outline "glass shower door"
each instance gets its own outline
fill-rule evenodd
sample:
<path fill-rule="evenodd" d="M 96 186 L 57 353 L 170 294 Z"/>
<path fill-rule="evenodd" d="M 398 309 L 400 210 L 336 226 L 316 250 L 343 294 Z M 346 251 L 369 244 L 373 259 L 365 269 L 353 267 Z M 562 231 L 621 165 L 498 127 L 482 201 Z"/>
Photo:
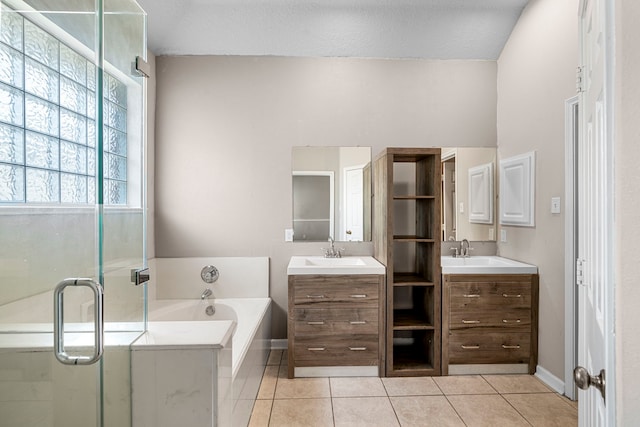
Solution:
<path fill-rule="evenodd" d="M 129 426 L 131 417 L 129 345 L 144 329 L 144 287 L 131 284 L 131 271 L 145 265 L 144 149 L 142 128 L 143 82 L 131 67 L 136 55 L 144 56 L 144 15 L 134 1 L 105 1 L 104 12 L 101 0 L 46 1 L 42 0 L 1 0 L 0 13 L 0 390 L 0 426 Z M 104 353 L 98 362 L 86 365 L 61 364 L 53 355 L 54 295 L 56 285 L 72 277 L 98 282 L 104 291 Z M 68 285 L 60 295 L 63 351 L 73 360 L 95 353 L 95 295 L 89 288 Z M 112 56 L 106 53 L 111 42 Z"/>

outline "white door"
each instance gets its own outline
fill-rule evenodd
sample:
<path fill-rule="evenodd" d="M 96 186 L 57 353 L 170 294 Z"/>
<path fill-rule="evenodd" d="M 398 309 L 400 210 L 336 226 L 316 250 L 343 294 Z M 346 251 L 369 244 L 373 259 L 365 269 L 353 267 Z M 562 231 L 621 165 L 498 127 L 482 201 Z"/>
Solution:
<path fill-rule="evenodd" d="M 580 17 L 581 61 L 583 66 L 581 78 L 581 127 L 578 157 L 578 321 L 578 367 L 575 371 L 576 385 L 583 389 L 579 391 L 579 425 L 584 426 L 615 426 L 614 380 L 615 374 L 614 346 L 613 245 L 613 160 L 611 108 L 610 60 L 611 48 L 608 37 L 613 28 L 609 25 L 606 4 L 609 0 L 583 0 L 581 4 Z"/>
<path fill-rule="evenodd" d="M 345 234 L 343 237 L 345 241 L 363 241 L 363 223 L 364 219 L 363 204 L 363 167 L 345 168 L 344 173 L 345 183 L 344 188 L 345 194 L 345 226 L 344 230 Z"/>

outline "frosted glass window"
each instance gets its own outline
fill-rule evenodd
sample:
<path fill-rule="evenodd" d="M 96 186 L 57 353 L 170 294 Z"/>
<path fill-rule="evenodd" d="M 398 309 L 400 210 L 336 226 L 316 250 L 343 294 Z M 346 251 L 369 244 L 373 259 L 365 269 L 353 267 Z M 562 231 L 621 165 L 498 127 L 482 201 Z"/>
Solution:
<path fill-rule="evenodd" d="M 1 81 L 17 88 L 23 88 L 23 76 L 22 74 L 24 57 L 20 52 L 4 44 L 0 43 L 0 81 Z"/>
<path fill-rule="evenodd" d="M 0 203 L 94 204 L 96 200 L 97 143 L 96 120 L 97 116 L 96 81 L 96 67 L 94 63 L 18 13 L 2 3 L 0 17 Z M 127 85 L 112 75 L 104 73 L 104 124 L 103 140 L 104 204 L 127 204 Z"/>

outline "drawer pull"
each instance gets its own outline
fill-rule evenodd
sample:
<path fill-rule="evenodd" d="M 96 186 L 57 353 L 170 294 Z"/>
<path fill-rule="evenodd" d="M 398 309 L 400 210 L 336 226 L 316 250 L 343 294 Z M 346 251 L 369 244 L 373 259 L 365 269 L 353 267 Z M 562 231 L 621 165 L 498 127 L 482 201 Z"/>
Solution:
<path fill-rule="evenodd" d="M 353 294 L 349 296 L 352 298 L 367 298 L 367 294 Z"/>
<path fill-rule="evenodd" d="M 310 321 L 306 323 L 309 325 L 323 325 L 326 323 L 323 321 Z"/>
<path fill-rule="evenodd" d="M 352 325 L 363 325 L 367 323 L 366 321 L 350 321 L 348 322 Z"/>
<path fill-rule="evenodd" d="M 473 349 L 480 349 L 480 346 L 478 345 L 461 345 L 461 348 L 466 350 Z"/>
<path fill-rule="evenodd" d="M 325 295 L 306 295 L 307 298 L 312 299 L 321 299 L 325 298 Z"/>
<path fill-rule="evenodd" d="M 509 323 L 521 323 L 521 320 L 519 319 L 513 320 L 503 319 L 502 322 L 506 324 Z"/>
<path fill-rule="evenodd" d="M 349 347 L 349 350 L 352 351 L 365 351 L 368 349 L 365 347 Z"/>
<path fill-rule="evenodd" d="M 478 320 L 464 320 L 463 318 L 462 323 L 465 324 L 478 324 L 481 322 Z"/>
<path fill-rule="evenodd" d="M 463 294 L 463 297 L 468 298 L 480 298 L 480 294 Z"/>
<path fill-rule="evenodd" d="M 504 293 L 501 295 L 505 298 L 522 298 L 522 294 L 508 294 Z"/>
<path fill-rule="evenodd" d="M 310 351 L 325 351 L 326 348 L 324 347 L 308 347 L 307 350 Z"/>
<path fill-rule="evenodd" d="M 520 345 L 504 345 L 503 343 L 502 348 L 505 349 L 519 349 L 521 348 Z"/>

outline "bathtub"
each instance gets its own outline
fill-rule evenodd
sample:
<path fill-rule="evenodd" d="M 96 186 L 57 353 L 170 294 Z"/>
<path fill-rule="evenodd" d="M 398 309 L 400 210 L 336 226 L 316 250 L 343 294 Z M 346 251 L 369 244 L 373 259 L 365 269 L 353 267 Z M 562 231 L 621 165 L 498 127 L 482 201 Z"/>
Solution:
<path fill-rule="evenodd" d="M 149 322 L 164 321 L 176 322 L 185 321 L 206 321 L 229 320 L 236 322 L 234 333 L 232 339 L 232 386 L 233 403 L 232 418 L 233 426 L 247 426 L 254 403 L 256 399 L 262 375 L 267 361 L 270 348 L 271 298 L 225 298 L 207 300 L 193 299 L 189 300 L 179 299 L 149 300 L 148 317 Z M 216 312 L 212 315 L 207 314 L 206 310 L 209 305 L 213 305 Z"/>

